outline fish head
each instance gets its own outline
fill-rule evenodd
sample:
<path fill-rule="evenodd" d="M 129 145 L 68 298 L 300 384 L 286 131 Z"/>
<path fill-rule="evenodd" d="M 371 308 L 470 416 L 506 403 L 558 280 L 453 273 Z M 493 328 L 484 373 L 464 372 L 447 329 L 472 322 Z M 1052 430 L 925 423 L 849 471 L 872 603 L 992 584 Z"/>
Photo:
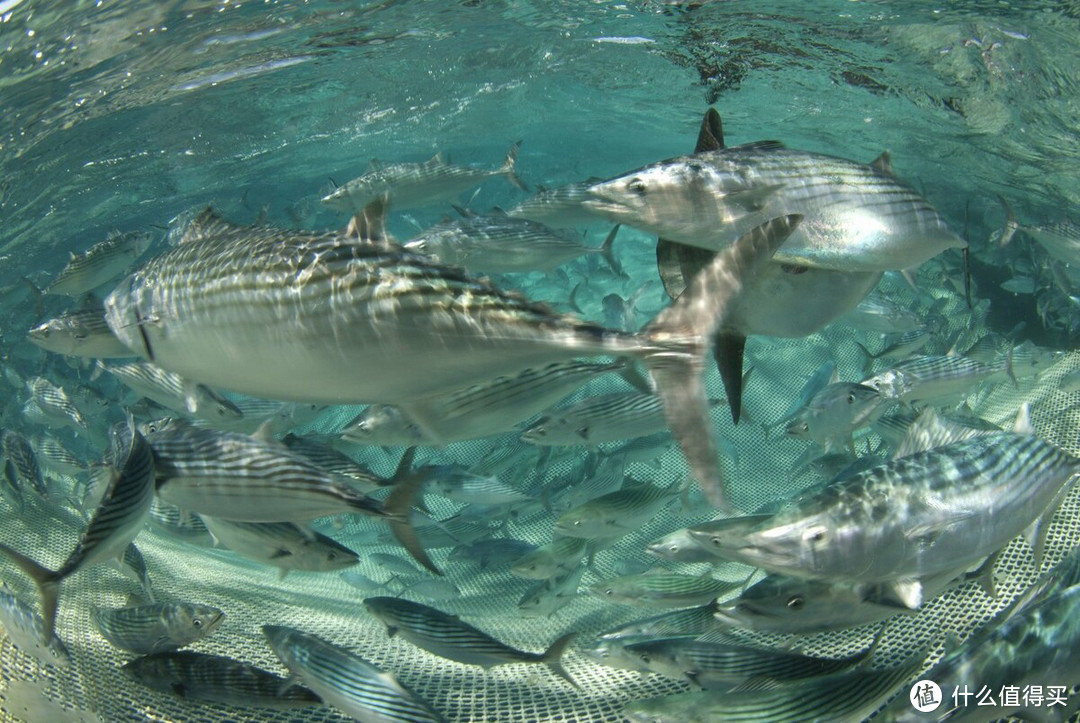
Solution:
<path fill-rule="evenodd" d="M 589 211 L 615 222 L 629 225 L 674 241 L 708 247 L 708 239 L 715 237 L 720 226 L 736 221 L 746 215 L 746 209 L 739 204 L 729 204 L 729 193 L 719 182 L 709 165 L 693 157 L 684 157 L 652 165 L 609 180 L 592 184 L 587 190 L 587 198 L 581 205 Z"/>
<path fill-rule="evenodd" d="M 773 572 L 807 578 L 826 578 L 832 575 L 852 575 L 855 558 L 866 554 L 865 531 L 857 525 L 836 524 L 827 503 L 820 508 L 803 510 L 796 503 L 791 509 L 776 515 L 773 519 L 744 534 L 741 539 L 728 539 L 722 542 L 722 549 L 714 549 L 719 556 Z"/>
<path fill-rule="evenodd" d="M 615 669 L 643 672 L 650 672 L 649 668 L 643 664 L 639 657 L 632 654 L 619 642 L 608 640 L 600 641 L 593 647 L 583 651 L 584 655 L 599 663 Z"/>
<path fill-rule="evenodd" d="M 554 534 L 568 537 L 591 538 L 625 534 L 625 530 L 617 533 L 613 528 L 617 525 L 617 520 L 610 520 L 587 504 L 572 509 L 557 519 L 554 528 Z"/>
<path fill-rule="evenodd" d="M 192 642 L 203 638 L 214 632 L 224 620 L 225 616 L 224 612 L 212 606 L 197 604 L 185 604 L 177 607 L 167 621 L 169 636 L 173 641 L 181 641 Z"/>
<path fill-rule="evenodd" d="M 901 397 L 907 386 L 904 373 L 900 370 L 892 369 L 883 372 L 863 381 L 861 385 L 875 389 L 883 399 L 897 399 Z"/>
<path fill-rule="evenodd" d="M 837 619 L 837 608 L 848 608 L 860 603 L 858 596 L 850 587 L 834 585 L 825 582 L 801 579 L 784 575 L 770 575 L 744 591 L 735 601 L 719 606 L 714 616 L 717 620 L 733 626 L 775 631 L 784 630 L 809 630 L 825 619 Z"/>
<path fill-rule="evenodd" d="M 811 425 L 809 420 L 804 413 L 800 413 L 796 418 L 789 422 L 785 429 L 787 434 L 801 439 L 811 439 Z"/>
<path fill-rule="evenodd" d="M 520 577 L 539 580 L 547 579 L 556 572 L 558 565 L 548 550 L 538 550 L 524 555 L 511 565 L 511 572 Z"/>
<path fill-rule="evenodd" d="M 714 559 L 708 549 L 702 545 L 701 541 L 693 537 L 687 529 L 681 529 L 652 542 L 646 548 L 647 553 L 663 559 L 688 562 L 699 561 L 705 561 Z"/>
<path fill-rule="evenodd" d="M 293 551 L 294 559 L 302 561 L 303 569 L 322 571 L 333 571 L 340 570 L 353 566 L 359 562 L 359 557 L 354 551 L 325 536 L 319 535 L 314 539 L 305 539 L 299 549 Z"/>
<path fill-rule="evenodd" d="M 58 353 L 71 354 L 78 347 L 79 343 L 86 340 L 87 336 L 85 332 L 73 327 L 64 317 L 58 317 L 47 321 L 29 330 L 26 336 L 30 342 L 44 349 Z"/>

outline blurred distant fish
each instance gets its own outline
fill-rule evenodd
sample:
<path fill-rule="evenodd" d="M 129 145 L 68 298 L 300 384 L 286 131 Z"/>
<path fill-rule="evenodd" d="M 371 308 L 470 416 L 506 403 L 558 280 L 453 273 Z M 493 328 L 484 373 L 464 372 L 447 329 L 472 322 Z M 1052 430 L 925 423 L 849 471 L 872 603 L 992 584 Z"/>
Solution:
<path fill-rule="evenodd" d="M 1067 264 L 1075 265 L 1080 264 L 1080 226 L 1072 219 L 1066 218 L 1057 222 L 1035 225 L 1019 225 L 1019 230 L 1038 242 L 1051 256 Z"/>
<path fill-rule="evenodd" d="M 862 381 L 862 385 L 876 389 L 884 399 L 896 399 L 907 403 L 930 400 L 942 404 L 947 401 L 965 397 L 981 382 L 1004 378 L 1013 374 L 1011 368 L 1006 361 L 990 364 L 984 364 L 962 356 L 926 356 L 907 360 Z"/>
<path fill-rule="evenodd" d="M 129 677 L 155 690 L 180 696 L 184 699 L 216 703 L 228 706 L 279 708 L 312 707 L 322 705 L 321 699 L 311 691 L 265 670 L 226 657 L 188 651 L 170 651 L 139 657 L 125 664 L 122 668 Z"/>
<path fill-rule="evenodd" d="M 805 409 L 797 413 L 787 426 L 787 433 L 800 438 L 812 440 L 823 447 L 826 453 L 852 446 L 852 434 L 861 427 L 867 426 L 883 413 L 885 406 L 882 396 L 877 389 L 871 386 L 846 382 L 840 382 L 826 386 L 814 396 Z"/>
<path fill-rule="evenodd" d="M 589 539 L 620 536 L 637 531 L 663 509 L 673 502 L 685 488 L 685 482 L 676 479 L 665 489 L 646 482 L 627 484 L 621 489 L 593 499 L 569 511 L 557 519 L 555 525 L 556 534 Z"/>
<path fill-rule="evenodd" d="M 322 199 L 323 204 L 341 212 L 356 213 L 381 196 L 388 195 L 390 203 L 395 210 L 419 207 L 438 201 L 456 199 L 459 194 L 476 186 L 489 177 L 504 176 L 509 182 L 520 189 L 528 190 L 515 173 L 515 164 L 520 142 L 512 145 L 502 166 L 494 169 L 448 164 L 439 154 L 424 163 L 383 164 L 375 159 L 366 173 L 342 185 Z"/>
<path fill-rule="evenodd" d="M 622 269 L 613 253 L 613 244 L 619 226 L 615 226 L 600 247 L 586 247 L 568 233 L 560 232 L 533 221 L 511 217 L 501 212 L 477 215 L 459 208 L 464 218 L 443 221 L 403 243 L 405 249 L 430 256 L 440 263 L 465 268 L 474 273 L 506 273 L 540 271 L 548 271 L 585 254 L 600 254 L 611 268 L 618 274 Z"/>
<path fill-rule="evenodd" d="M 545 416 L 527 429 L 521 436 L 521 440 L 540 445 L 592 445 L 647 436 L 666 429 L 667 425 L 661 400 L 656 395 L 637 392 L 618 392 L 589 397 L 568 407 L 549 410 Z M 711 400 L 710 404 L 715 405 L 720 403 Z"/>
<path fill-rule="evenodd" d="M 567 605 L 578 596 L 578 587 L 587 568 L 583 565 L 577 565 L 572 568 L 547 579 L 540 581 L 528 589 L 519 600 L 518 609 L 523 616 L 530 617 L 549 617 Z"/>
<path fill-rule="evenodd" d="M 696 637 L 721 628 L 714 615 L 718 608 L 717 603 L 713 602 L 702 606 L 668 611 L 642 619 L 623 624 L 602 633 L 597 637 L 607 640 L 625 640 L 640 639 L 644 637 L 666 638 L 679 637 Z"/>
<path fill-rule="evenodd" d="M 587 552 L 587 540 L 580 537 L 557 536 L 553 541 L 521 556 L 511 564 L 511 570 L 515 575 L 530 579 L 543 580 L 558 576 L 578 567 Z"/>
<path fill-rule="evenodd" d="M 922 329 L 925 322 L 923 316 L 881 294 L 871 294 L 864 299 L 853 309 L 838 320 L 863 331 L 890 332 L 909 332 Z"/>
<path fill-rule="evenodd" d="M 473 561 L 482 569 L 493 569 L 506 568 L 511 564 L 537 549 L 536 545 L 525 541 L 508 538 L 501 537 L 484 540 L 479 540 L 466 545 L 455 547 L 448 556 L 449 561 Z"/>
<path fill-rule="evenodd" d="M 620 603 L 646 607 L 669 608 L 692 607 L 707 604 L 741 587 L 745 581 L 722 581 L 707 575 L 700 576 L 646 572 L 647 573 L 600 581 L 589 586 L 593 594 L 604 599 Z"/>
<path fill-rule="evenodd" d="M 185 603 L 155 603 L 118 609 L 92 608 L 90 616 L 105 639 L 118 648 L 140 654 L 149 654 L 174 650 L 206 637 L 216 630 L 224 618 L 224 612 L 211 606 Z"/>
<path fill-rule="evenodd" d="M 77 433 L 90 434 L 90 428 L 82 413 L 77 409 L 68 393 L 61 387 L 42 377 L 38 376 L 29 379 L 26 384 L 30 395 L 30 400 L 51 424 L 72 427 Z"/>
<path fill-rule="evenodd" d="M 272 649 L 292 675 L 310 689 L 324 701 L 360 721 L 409 721 L 413 723 L 444 723 L 444 719 L 391 675 L 343 648 L 315 636 L 282 626 L 264 625 L 262 629 Z"/>
<path fill-rule="evenodd" d="M 29 331 L 27 337 L 34 344 L 49 351 L 66 355 L 95 358 L 129 357 L 133 355 L 131 350 L 116 337 L 109 328 L 105 319 L 105 313 L 99 302 L 96 307 L 67 312 L 40 324 Z"/>
<path fill-rule="evenodd" d="M 580 226 L 597 222 L 601 218 L 582 203 L 590 197 L 588 190 L 593 184 L 602 180 L 598 178 L 592 178 L 587 181 L 551 188 L 537 187 L 537 193 L 509 210 L 507 214 L 512 217 L 526 219 L 558 228 Z"/>
<path fill-rule="evenodd" d="M 1080 391 L 1080 368 L 1062 376 L 1059 380 L 1058 387 L 1062 392 L 1069 393 Z"/>
<path fill-rule="evenodd" d="M 428 443 L 422 432 L 405 414 L 399 407 L 385 404 L 374 404 L 369 406 L 347 424 L 341 433 L 341 441 L 352 444 L 391 446 L 411 446 Z"/>
<path fill-rule="evenodd" d="M 0 456 L 4 461 L 4 475 L 8 485 L 20 490 L 30 490 L 42 497 L 47 496 L 48 491 L 41 473 L 34 450 L 29 441 L 22 435 L 12 430 L 4 430 L 0 435 Z"/>
<path fill-rule="evenodd" d="M 130 232 L 113 235 L 79 255 L 72 253 L 70 261 L 46 290 L 46 294 L 58 294 L 76 297 L 89 292 L 121 275 L 131 264 L 149 248 L 152 236 L 144 232 Z"/>

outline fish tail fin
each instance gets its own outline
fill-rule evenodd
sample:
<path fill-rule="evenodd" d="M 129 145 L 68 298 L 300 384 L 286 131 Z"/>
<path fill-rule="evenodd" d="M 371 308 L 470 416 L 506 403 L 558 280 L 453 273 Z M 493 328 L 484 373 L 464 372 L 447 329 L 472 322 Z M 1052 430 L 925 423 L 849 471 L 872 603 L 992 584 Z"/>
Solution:
<path fill-rule="evenodd" d="M 860 372 L 863 377 L 867 377 L 872 369 L 874 360 L 878 357 L 870 352 L 865 345 L 858 341 L 853 341 L 858 350 L 859 364 Z"/>
<path fill-rule="evenodd" d="M 510 183 L 521 190 L 528 191 L 528 187 L 518 176 L 516 172 L 516 158 L 522 141 L 516 141 L 510 148 L 499 172 L 503 175 L 505 175 Z"/>
<path fill-rule="evenodd" d="M 681 446 L 694 477 L 711 503 L 720 508 L 729 508 L 722 481 L 702 376 L 710 340 L 723 321 L 733 301 L 741 291 L 766 265 L 783 242 L 795 230 L 802 218 L 801 214 L 776 218 L 752 230 L 721 252 L 693 278 L 687 288 L 674 303 L 663 311 L 643 330 L 642 335 L 652 347 L 644 356 L 644 362 L 655 382 L 671 432 Z"/>
<path fill-rule="evenodd" d="M 576 631 L 566 634 L 559 638 L 542 654 L 541 659 L 553 672 L 561 677 L 568 682 L 574 687 L 580 690 L 580 685 L 569 674 L 563 667 L 561 659 L 570 643 L 576 635 Z"/>
<path fill-rule="evenodd" d="M 613 272 L 621 277 L 625 277 L 626 275 L 621 265 L 613 252 L 613 243 L 620 228 L 620 224 L 616 224 L 608 234 L 600 248 L 600 253 Z"/>
<path fill-rule="evenodd" d="M 410 470 L 415 452 L 415 447 L 410 447 L 403 456 L 395 476 L 397 482 L 393 490 L 387 498 L 383 506 L 392 533 L 395 538 L 417 562 L 436 575 L 442 576 L 443 572 L 433 562 L 426 552 L 411 522 L 410 511 L 426 479 L 426 475 L 419 471 Z"/>
<path fill-rule="evenodd" d="M 54 633 L 59 594 L 59 586 L 63 576 L 56 572 L 43 567 L 35 561 L 5 545 L 0 544 L 0 553 L 8 557 L 34 581 L 38 589 L 41 600 L 41 613 L 44 624 L 44 640 L 50 640 Z"/>

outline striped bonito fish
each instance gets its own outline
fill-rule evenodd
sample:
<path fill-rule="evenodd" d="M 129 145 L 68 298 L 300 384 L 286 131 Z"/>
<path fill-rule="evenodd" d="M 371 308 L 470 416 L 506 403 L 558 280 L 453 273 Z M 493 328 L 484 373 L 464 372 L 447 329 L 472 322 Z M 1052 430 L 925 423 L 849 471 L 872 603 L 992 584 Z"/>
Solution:
<path fill-rule="evenodd" d="M 843 671 L 866 661 L 876 646 L 846 658 L 834 659 L 813 657 L 779 649 L 774 650 L 723 640 L 707 639 L 717 633 L 710 633 L 706 639 L 672 638 L 627 643 L 625 647 L 628 653 L 638 656 L 647 669 L 709 690 L 730 690 L 751 682 L 788 681 L 815 677 Z"/>
<path fill-rule="evenodd" d="M 359 513 L 385 518 L 399 542 L 423 565 L 437 574 L 441 574 L 425 553 L 411 525 L 408 512 L 425 477 L 411 471 L 412 449 L 403 456 L 396 476 L 397 486 L 384 503 L 365 495 L 268 436 L 250 436 L 237 433 L 198 428 L 175 419 L 153 422 L 147 426 L 147 438 L 157 462 L 157 497 L 164 501 L 194 512 L 227 520 L 258 523 L 306 522 L 319 517 L 343 513 Z"/>
<path fill-rule="evenodd" d="M 118 557 L 144 526 L 154 495 L 154 454 L 145 439 L 130 420 L 111 428 L 113 470 L 103 495 L 76 547 L 59 570 L 48 570 L 29 558 L 5 545 L 0 545 L 0 553 L 4 553 L 35 581 L 42 599 L 41 608 L 47 637 L 53 635 L 60 585 L 63 580 L 86 566 Z"/>
<path fill-rule="evenodd" d="M 290 433 L 281 440 L 289 449 L 305 457 L 314 464 L 327 472 L 337 476 L 363 491 L 370 491 L 394 482 L 377 476 L 370 469 L 329 445 Z"/>
<path fill-rule="evenodd" d="M 924 655 L 919 654 L 895 667 L 882 670 L 857 670 L 809 679 L 767 690 L 693 692 L 636 701 L 626 705 L 622 714 L 633 723 L 670 723 L 740 721 L 774 721 L 778 723 L 802 723 L 806 721 L 863 721 L 886 701 L 920 669 Z"/>
<path fill-rule="evenodd" d="M 655 395 L 637 392 L 621 392 L 589 397 L 566 408 L 551 410 L 521 435 L 522 440 L 533 444 L 549 446 L 568 445 L 592 445 L 646 436 L 664 430 L 666 426 L 663 405 L 660 398 Z"/>
<path fill-rule="evenodd" d="M 626 576 L 597 582 L 589 587 L 594 595 L 615 602 L 647 607 L 672 608 L 699 606 L 712 602 L 742 586 L 745 581 L 727 581 L 719 580 L 708 575 L 700 576 L 680 574 L 648 573 Z"/>
<path fill-rule="evenodd" d="M 505 176 L 510 183 L 525 191 L 525 186 L 516 175 L 515 164 L 520 142 L 511 145 L 502 167 L 492 169 L 448 164 L 439 153 L 424 163 L 408 163 L 382 164 L 374 159 L 368 172 L 344 184 L 322 199 L 323 204 L 340 211 L 354 213 L 386 194 L 396 209 L 412 208 L 443 200 L 453 200 L 461 193 L 494 176 Z"/>
<path fill-rule="evenodd" d="M 150 688 L 189 699 L 230 705 L 275 708 L 293 708 L 321 705 L 321 699 L 310 690 L 298 685 L 290 685 L 288 680 L 254 666 L 227 657 L 189 651 L 170 651 L 139 657 L 125 664 L 122 668 L 127 675 Z"/>
<path fill-rule="evenodd" d="M 40 496 L 45 497 L 48 491 L 41 473 L 34 450 L 27 438 L 12 430 L 4 430 L 0 436 L 0 455 L 4 460 L 4 476 L 8 485 L 18 490 L 30 489 Z"/>
<path fill-rule="evenodd" d="M 388 412 L 383 405 L 372 405 L 343 430 L 343 439 L 355 441 L 379 439 L 385 445 L 387 438 L 399 443 L 407 439 L 412 425 L 402 428 L 403 417 L 415 418 L 420 427 L 432 436 L 427 442 L 441 444 L 490 436 L 508 431 L 517 424 L 546 409 L 598 375 L 611 371 L 629 376 L 625 359 L 610 363 L 593 363 L 574 360 L 525 369 L 513 375 L 500 376 L 483 383 L 445 395 L 417 401 L 409 405 L 408 414 Z M 656 410 L 661 428 L 666 426 L 661 405 L 658 400 Z M 392 429 L 397 434 L 389 438 Z"/>
<path fill-rule="evenodd" d="M 79 255 L 72 253 L 69 262 L 45 292 L 49 294 L 59 294 L 76 297 L 89 292 L 117 277 L 150 247 L 151 236 L 144 232 L 130 232 L 113 235 Z"/>
<path fill-rule="evenodd" d="M 213 633 L 224 620 L 225 615 L 221 610 L 207 605 L 184 603 L 154 603 L 117 609 L 92 608 L 90 616 L 104 638 L 118 648 L 140 654 L 149 654 L 174 650 L 199 640 Z"/>
<path fill-rule="evenodd" d="M 910 402 L 930 400 L 943 404 L 950 400 L 965 397 L 981 382 L 1012 376 L 1010 360 L 986 364 L 961 356 L 926 356 L 905 361 L 864 380 L 861 384 L 877 389 L 883 398 Z"/>
<path fill-rule="evenodd" d="M 997 432 L 902 457 L 807 490 L 793 498 L 782 510 L 759 521 L 738 536 L 711 535 L 707 539 L 719 556 L 788 575 L 832 582 L 877 582 L 892 590 L 895 600 L 908 608 L 919 608 L 923 599 L 923 580 L 949 570 L 962 570 L 993 553 L 1042 518 L 1052 515 L 1069 482 L 1080 468 L 1080 461 L 1034 436 Z"/>
<path fill-rule="evenodd" d="M 588 542 L 585 538 L 557 536 L 553 540 L 522 556 L 512 563 L 511 572 L 520 577 L 537 580 L 545 580 L 565 573 L 578 567 L 581 561 L 586 555 Z"/>
<path fill-rule="evenodd" d="M 589 187 L 603 179 L 592 178 L 587 181 L 569 184 L 553 188 L 544 188 L 538 185 L 538 192 L 532 197 L 523 201 L 506 212 L 510 217 L 526 219 L 558 228 L 568 228 L 594 223 L 597 219 L 596 214 L 588 210 L 583 204 L 589 197 Z"/>
<path fill-rule="evenodd" d="M 58 473 L 73 476 L 84 472 L 88 469 L 86 463 L 78 458 L 60 442 L 56 439 L 48 435 L 36 435 L 31 438 L 31 443 L 38 458 L 46 468 Z"/>
<path fill-rule="evenodd" d="M 228 399 L 204 385 L 188 381 L 178 375 L 147 362 L 106 363 L 98 362 L 98 368 L 107 372 L 138 394 L 146 397 L 169 409 L 190 414 L 213 421 L 220 420 L 237 420 L 243 417 L 243 412 Z"/>
<path fill-rule="evenodd" d="M 480 216 L 458 208 L 464 218 L 447 220 L 427 229 L 403 244 L 406 249 L 427 255 L 440 263 L 466 268 L 473 273 L 507 273 L 551 270 L 571 260 L 586 254 L 599 253 L 616 274 L 622 270 L 611 250 L 618 228 L 617 224 L 601 246 L 596 248 L 584 246 L 569 233 L 560 232 L 536 222 L 512 217 L 502 211 Z"/>
<path fill-rule="evenodd" d="M 593 355 L 642 359 L 656 381 L 674 436 L 679 440 L 699 483 L 714 504 L 726 505 L 701 379 L 707 338 L 722 319 L 731 301 L 797 225 L 799 217 L 779 217 L 752 231 L 706 266 L 679 300 L 637 335 L 605 329 L 550 309 L 388 244 L 380 231 L 386 204 L 377 202 L 356 224 L 358 235 L 282 237 L 280 230 L 253 228 L 212 234 L 181 244 L 145 264 L 111 293 L 105 303 L 110 327 L 138 355 L 195 382 L 257 396 L 332 403 L 354 402 L 399 404 L 409 413 L 409 402 L 460 389 L 531 367 Z M 218 229 L 224 224 L 210 212 L 198 225 Z"/>
<path fill-rule="evenodd" d="M 104 309 L 100 306 L 68 312 L 44 322 L 29 330 L 27 336 L 29 341 L 42 348 L 59 354 L 95 358 L 132 357 L 132 351 L 114 335 L 106 322 Z"/>
<path fill-rule="evenodd" d="M 717 251 L 767 219 L 789 214 L 803 214 L 805 220 L 775 255 L 778 263 L 850 272 L 876 272 L 914 267 L 949 248 L 962 248 L 967 244 L 952 232 L 931 205 L 891 173 L 886 156 L 869 165 L 837 157 L 786 148 L 776 141 L 764 141 L 672 158 L 590 186 L 584 207 L 613 221 L 633 226 L 672 241 Z"/>
<path fill-rule="evenodd" d="M 575 687 L 580 687 L 563 668 L 561 662 L 562 655 L 576 633 L 570 633 L 558 638 L 544 653 L 532 653 L 518 650 L 501 642 L 454 616 L 431 607 L 399 598 L 375 597 L 363 600 L 367 610 L 387 625 L 389 634 L 398 634 L 415 645 L 436 655 L 462 663 L 478 665 L 485 669 L 498 665 L 513 663 L 542 663 Z"/>
<path fill-rule="evenodd" d="M 621 625 L 598 635 L 600 639 L 609 640 L 632 639 L 646 637 L 668 638 L 679 637 L 696 637 L 721 628 L 714 616 L 719 606 L 714 602 L 703 606 L 670 611 Z"/>
<path fill-rule="evenodd" d="M 278 567 L 282 578 L 291 570 L 314 571 L 331 571 L 344 569 L 357 563 L 359 559 L 355 552 L 326 536 L 290 522 L 265 523 L 261 522 L 238 522 L 203 515 L 202 519 L 218 544 L 253 560 Z"/>
<path fill-rule="evenodd" d="M 599 496 L 567 512 L 556 520 L 555 529 L 556 534 L 574 537 L 591 538 L 616 537 L 637 531 L 661 510 L 674 501 L 681 490 L 685 488 L 685 483 L 677 479 L 666 488 L 630 480 L 622 489 Z"/>
<path fill-rule="evenodd" d="M 86 420 L 65 390 L 43 377 L 38 376 L 28 379 L 26 384 L 30 397 L 29 401 L 34 403 L 48 424 L 57 424 L 70 427 L 76 431 L 86 434 L 89 430 Z"/>
<path fill-rule="evenodd" d="M 324 701 L 356 719 L 373 723 L 442 723 L 444 719 L 389 673 L 378 668 L 357 655 L 313 635 L 283 626 L 263 625 L 262 630 L 273 650 L 290 672 Z"/>

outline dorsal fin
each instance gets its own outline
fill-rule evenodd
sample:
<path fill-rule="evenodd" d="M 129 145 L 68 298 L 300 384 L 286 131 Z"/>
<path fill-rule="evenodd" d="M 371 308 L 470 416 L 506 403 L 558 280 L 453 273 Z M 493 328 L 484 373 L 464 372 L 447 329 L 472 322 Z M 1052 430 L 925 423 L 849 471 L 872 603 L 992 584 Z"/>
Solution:
<path fill-rule="evenodd" d="M 466 218 L 470 218 L 475 216 L 476 214 L 466 208 L 456 204 L 451 204 L 451 206 L 461 217 Z"/>
<path fill-rule="evenodd" d="M 1035 431 L 1031 423 L 1030 416 L 1030 408 L 1029 404 L 1025 402 L 1020 407 L 1017 413 L 1012 430 L 1014 434 L 1025 435 L 1033 435 Z"/>
<path fill-rule="evenodd" d="M 710 107 L 706 112 L 701 124 L 695 149 L 695 153 L 724 149 L 724 138 L 721 117 L 715 109 Z"/>
<path fill-rule="evenodd" d="M 889 175 L 894 175 L 891 166 L 891 156 L 888 150 L 884 151 L 868 165 Z"/>
<path fill-rule="evenodd" d="M 208 206 L 187 224 L 177 244 L 181 245 L 205 239 L 215 235 L 230 233 L 243 228 L 222 218 L 213 208 Z"/>
<path fill-rule="evenodd" d="M 446 163 L 443 157 L 442 152 L 438 152 L 428 160 L 425 164 L 431 166 L 438 165 L 442 165 Z"/>

